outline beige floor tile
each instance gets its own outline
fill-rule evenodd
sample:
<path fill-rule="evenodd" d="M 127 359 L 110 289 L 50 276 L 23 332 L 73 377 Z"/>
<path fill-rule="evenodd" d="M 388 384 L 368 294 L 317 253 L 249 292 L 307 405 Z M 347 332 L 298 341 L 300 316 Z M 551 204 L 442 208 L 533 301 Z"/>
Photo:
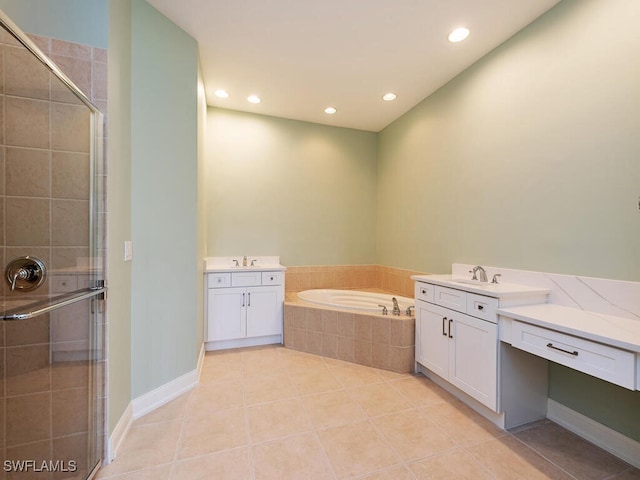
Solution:
<path fill-rule="evenodd" d="M 327 367 L 323 365 L 321 368 L 317 367 L 305 372 L 297 372 L 291 373 L 291 379 L 298 393 L 302 395 L 338 390 L 343 388 Z"/>
<path fill-rule="evenodd" d="M 169 480 L 172 467 L 172 463 L 160 466 L 154 467 L 114 477 L 106 477 L 102 476 L 105 469 L 100 470 L 95 479 L 100 479 L 107 478 L 115 480 Z"/>
<path fill-rule="evenodd" d="M 252 405 L 290 398 L 297 396 L 297 392 L 292 383 L 286 370 L 284 373 L 277 373 L 274 375 L 267 375 L 255 376 L 245 379 L 244 387 L 245 395 L 245 401 L 247 405 Z"/>
<path fill-rule="evenodd" d="M 498 480 L 568 480 L 573 478 L 565 472 L 545 459 L 515 438 L 509 435 L 466 448 L 476 460 L 480 463 Z"/>
<path fill-rule="evenodd" d="M 332 480 L 333 476 L 329 464 L 315 435 L 311 433 L 306 433 L 292 436 L 281 439 L 253 446 L 255 480 L 295 480 L 299 479 Z"/>
<path fill-rule="evenodd" d="M 460 444 L 466 444 L 486 441 L 492 438 L 498 437 L 507 434 L 502 430 L 468 407 L 456 400 L 450 403 L 445 403 L 424 407 L 423 410 L 432 421 L 433 421 L 451 436 Z"/>
<path fill-rule="evenodd" d="M 318 435 L 336 474 L 339 479 L 374 473 L 386 468 L 400 464 L 400 460 L 384 439 L 369 422 L 365 421 L 318 431 Z"/>
<path fill-rule="evenodd" d="M 383 435 L 399 456 L 406 462 L 422 458 L 455 448 L 456 444 L 452 438 L 417 410 L 410 410 L 390 414 L 372 419 L 373 423 Z"/>
<path fill-rule="evenodd" d="M 229 450 L 201 456 L 182 461 L 176 462 L 171 473 L 171 480 L 251 480 L 251 466 L 247 447 L 237 449 Z"/>
<path fill-rule="evenodd" d="M 258 443 L 293 434 L 309 431 L 311 427 L 301 402 L 298 398 L 293 398 L 264 404 L 247 407 L 250 437 L 252 443 Z"/>
<path fill-rule="evenodd" d="M 204 364 L 201 372 L 199 381 L 200 385 L 212 384 L 220 382 L 239 381 L 242 379 L 242 372 L 239 353 L 236 357 L 230 354 L 226 356 L 220 355 L 206 356 Z"/>
<path fill-rule="evenodd" d="M 322 357 L 310 354 L 297 352 L 298 353 L 284 357 L 282 355 L 282 362 L 291 374 L 303 373 L 310 373 L 317 370 L 325 370 L 327 366 Z"/>
<path fill-rule="evenodd" d="M 492 480 L 494 477 L 487 472 L 471 455 L 462 449 L 452 451 L 410 464 L 409 467 L 417 480 Z"/>
<path fill-rule="evenodd" d="M 154 423 L 146 425 L 142 425 L 131 428 L 119 450 L 116 459 L 101 470 L 102 476 L 112 476 L 136 471 L 172 462 L 174 457 L 182 424 L 180 419 L 168 422 Z"/>
<path fill-rule="evenodd" d="M 336 391 L 302 397 L 302 401 L 311 421 L 316 428 L 325 428 L 365 420 L 367 419 L 367 415 L 363 408 L 357 403 L 351 399 L 349 395 L 343 390 Z"/>
<path fill-rule="evenodd" d="M 629 465 L 596 446 L 584 440 L 556 424 L 550 422 L 515 434 L 517 438 L 566 471 L 580 479 L 602 479 L 622 472 L 629 468 Z"/>
<path fill-rule="evenodd" d="M 277 349 L 272 347 L 262 347 L 241 352 L 241 357 L 243 373 L 245 377 L 260 376 L 286 370 L 286 364 L 278 353 Z"/>
<path fill-rule="evenodd" d="M 370 416 L 376 416 L 386 414 L 411 408 L 412 406 L 406 398 L 397 391 L 389 387 L 386 382 L 381 384 L 374 384 L 353 388 L 348 390 L 350 396 L 360 404 Z"/>
<path fill-rule="evenodd" d="M 330 368 L 333 375 L 345 388 L 349 388 L 368 384 L 385 382 L 385 379 L 374 369 L 359 365 L 343 362 L 343 365 L 331 366 Z"/>
<path fill-rule="evenodd" d="M 189 397 L 189 393 L 186 393 L 166 404 L 136 420 L 133 424 L 135 426 L 166 421 L 182 419 L 185 415 L 187 404 Z"/>
<path fill-rule="evenodd" d="M 631 468 L 619 474 L 609 478 L 608 480 L 640 480 L 640 469 L 631 467 L 633 468 Z"/>
<path fill-rule="evenodd" d="M 178 448 L 178 459 L 182 460 L 189 458 L 247 445 L 247 438 L 244 409 L 240 408 L 229 410 L 221 410 L 205 416 L 193 416 L 185 419 Z"/>
<path fill-rule="evenodd" d="M 359 478 L 358 480 L 414 480 L 412 473 L 405 467 L 396 467 L 391 469 L 364 476 Z"/>
<path fill-rule="evenodd" d="M 242 383 L 234 381 L 203 385 L 199 385 L 190 392 L 186 412 L 187 416 L 195 416 L 208 415 L 216 411 L 244 407 L 244 395 Z"/>
<path fill-rule="evenodd" d="M 388 383 L 400 392 L 415 406 L 425 406 L 437 404 L 454 400 L 454 397 L 443 389 L 422 375 L 405 375 Z"/>

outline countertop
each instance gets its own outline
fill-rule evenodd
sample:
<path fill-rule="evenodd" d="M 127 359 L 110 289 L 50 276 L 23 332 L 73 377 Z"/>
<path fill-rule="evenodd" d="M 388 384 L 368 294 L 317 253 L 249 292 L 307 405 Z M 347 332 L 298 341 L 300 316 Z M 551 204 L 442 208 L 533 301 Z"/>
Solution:
<path fill-rule="evenodd" d="M 640 321 L 617 316 L 607 315 L 548 303 L 497 309 L 499 315 L 542 327 L 616 347 L 633 352 L 640 353 Z"/>
<path fill-rule="evenodd" d="M 278 256 L 246 256 L 248 266 L 243 266 L 243 255 L 236 257 L 209 257 L 205 258 L 205 273 L 218 273 L 235 272 L 258 271 L 282 271 L 286 270 L 286 266 L 280 264 L 280 260 Z M 234 260 L 238 260 L 239 266 L 235 266 Z M 254 261 L 254 266 L 250 266 L 253 259 Z"/>
<path fill-rule="evenodd" d="M 520 295 L 532 295 L 549 294 L 550 290 L 545 288 L 507 283 L 495 283 L 475 281 L 462 277 L 449 274 L 444 275 L 415 275 L 411 277 L 414 281 L 424 282 L 491 297 L 498 298 Z"/>

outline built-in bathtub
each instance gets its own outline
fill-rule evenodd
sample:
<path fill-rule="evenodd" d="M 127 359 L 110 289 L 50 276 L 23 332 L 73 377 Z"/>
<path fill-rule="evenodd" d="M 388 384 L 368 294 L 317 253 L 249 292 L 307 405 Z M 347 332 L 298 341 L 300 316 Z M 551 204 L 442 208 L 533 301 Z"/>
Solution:
<path fill-rule="evenodd" d="M 415 363 L 415 320 L 412 310 L 411 315 L 406 315 L 407 307 L 414 305 L 413 299 L 385 293 L 350 290 L 317 289 L 287 294 L 284 310 L 284 344 L 288 348 L 402 373 L 413 371 Z M 392 297 L 396 297 L 400 310 L 400 315 L 393 315 L 393 306 Z M 382 315 L 382 308 L 377 305 L 386 305 L 388 315 Z"/>
<path fill-rule="evenodd" d="M 382 314 L 383 308 L 387 309 L 388 314 L 392 314 L 393 308 L 393 298 L 395 298 L 401 310 L 401 314 L 405 315 L 406 311 L 409 306 L 414 306 L 414 300 L 410 298 L 390 294 L 352 290 L 328 289 L 312 289 L 298 292 L 297 296 L 304 301 L 326 306 L 331 308 L 352 310 L 364 313 L 378 313 Z"/>

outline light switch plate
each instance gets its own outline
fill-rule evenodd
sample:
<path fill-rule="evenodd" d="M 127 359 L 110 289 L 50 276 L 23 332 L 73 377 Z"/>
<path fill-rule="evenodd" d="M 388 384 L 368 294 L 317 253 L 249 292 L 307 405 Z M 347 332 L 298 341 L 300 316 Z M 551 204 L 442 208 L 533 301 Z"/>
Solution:
<path fill-rule="evenodd" d="M 124 241 L 124 261 L 131 261 L 132 259 L 132 241 L 130 240 L 126 240 L 128 241 Z"/>

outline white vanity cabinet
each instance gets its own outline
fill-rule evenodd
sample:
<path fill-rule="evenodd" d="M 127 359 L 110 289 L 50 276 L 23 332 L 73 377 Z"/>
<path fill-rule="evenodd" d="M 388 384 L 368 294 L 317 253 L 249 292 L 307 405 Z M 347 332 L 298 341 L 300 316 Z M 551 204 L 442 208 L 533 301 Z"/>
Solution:
<path fill-rule="evenodd" d="M 479 318 L 466 314 L 470 294 L 457 290 L 440 286 L 425 285 L 419 282 L 416 286 L 416 362 L 449 382 L 492 410 L 497 411 L 497 374 L 498 340 L 497 319 L 494 313 L 491 321 Z M 481 307 L 480 312 L 491 310 L 495 311 L 498 299 L 473 295 L 471 303 Z M 421 299 L 421 292 L 426 288 L 433 289 L 434 296 L 431 302 Z"/>
<path fill-rule="evenodd" d="M 225 272 L 207 272 L 207 320 L 205 336 L 206 349 L 210 350 L 276 343 L 282 343 L 283 325 L 284 271 L 251 269 L 251 271 Z"/>

